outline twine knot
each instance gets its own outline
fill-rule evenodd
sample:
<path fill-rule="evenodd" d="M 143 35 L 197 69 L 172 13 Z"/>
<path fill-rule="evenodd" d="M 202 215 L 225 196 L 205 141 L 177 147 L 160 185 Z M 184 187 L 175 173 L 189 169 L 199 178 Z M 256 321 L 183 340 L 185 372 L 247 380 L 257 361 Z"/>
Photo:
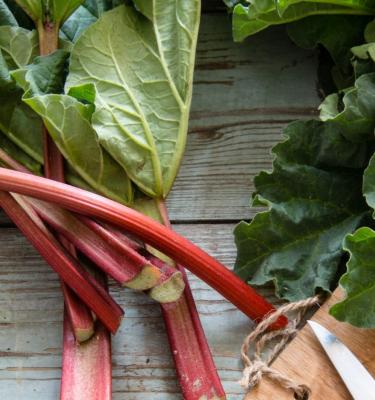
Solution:
<path fill-rule="evenodd" d="M 242 379 L 239 382 L 247 391 L 258 385 L 262 378 L 266 376 L 270 379 L 278 383 L 283 387 L 293 392 L 296 400 L 308 400 L 311 392 L 309 387 L 303 384 L 299 384 L 290 379 L 282 373 L 270 367 L 271 364 L 289 341 L 294 337 L 298 330 L 299 325 L 305 312 L 311 307 L 320 303 L 319 295 L 308 299 L 284 305 L 264 319 L 244 340 L 241 350 L 241 356 L 244 366 Z M 274 331 L 268 331 L 268 329 L 280 316 L 292 311 L 298 311 L 297 315 L 285 328 Z M 275 339 L 279 339 L 277 343 L 269 353 L 267 357 L 262 358 L 262 350 L 267 343 Z M 251 344 L 254 348 L 254 353 L 252 358 L 248 355 Z"/>

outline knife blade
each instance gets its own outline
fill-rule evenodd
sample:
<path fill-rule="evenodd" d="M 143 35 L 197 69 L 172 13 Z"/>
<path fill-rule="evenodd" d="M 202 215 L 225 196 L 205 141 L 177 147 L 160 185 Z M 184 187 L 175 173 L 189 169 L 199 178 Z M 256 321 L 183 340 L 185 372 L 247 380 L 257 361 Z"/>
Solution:
<path fill-rule="evenodd" d="M 316 322 L 309 320 L 308 322 L 314 333 L 334 366 L 351 394 L 354 400 L 375 400 L 375 380 L 357 358 L 338 338 L 325 328 Z"/>

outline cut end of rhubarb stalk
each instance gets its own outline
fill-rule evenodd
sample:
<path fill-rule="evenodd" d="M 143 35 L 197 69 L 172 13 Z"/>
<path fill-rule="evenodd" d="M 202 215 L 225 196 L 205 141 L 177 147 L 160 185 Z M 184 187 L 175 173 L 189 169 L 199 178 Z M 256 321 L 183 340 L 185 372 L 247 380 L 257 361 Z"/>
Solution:
<path fill-rule="evenodd" d="M 156 267 L 150 264 L 146 264 L 142 269 L 138 275 L 134 278 L 124 283 L 124 287 L 125 286 L 132 289 L 141 291 L 148 290 L 154 287 L 159 282 L 161 274 L 160 270 Z"/>
<path fill-rule="evenodd" d="M 180 271 L 176 271 L 167 279 L 158 285 L 152 288 L 149 293 L 150 297 L 160 303 L 168 303 L 177 301 L 182 295 L 185 288 L 184 280 Z"/>
<path fill-rule="evenodd" d="M 74 329 L 74 333 L 76 340 L 80 343 L 86 342 L 88 340 L 94 335 L 94 328 L 90 329 L 81 329 L 78 328 Z"/>

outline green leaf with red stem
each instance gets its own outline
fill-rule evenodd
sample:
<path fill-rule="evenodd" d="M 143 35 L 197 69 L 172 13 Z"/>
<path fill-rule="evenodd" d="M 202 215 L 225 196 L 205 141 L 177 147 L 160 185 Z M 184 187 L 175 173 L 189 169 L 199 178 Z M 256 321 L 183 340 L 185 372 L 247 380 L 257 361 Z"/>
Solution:
<path fill-rule="evenodd" d="M 36 224 L 8 193 L 4 192 L 0 192 L 0 204 L 3 209 L 46 261 L 59 275 L 63 281 L 67 283 L 75 292 L 95 313 L 110 331 L 114 333 L 118 328 L 122 318 L 122 314 L 118 308 L 113 306 L 92 283 L 93 278 L 69 256 L 65 252 L 55 240 Z"/>
<path fill-rule="evenodd" d="M 81 214 L 101 219 L 118 226 L 128 231 L 173 259 L 178 263 L 183 263 L 185 267 L 216 290 L 252 319 L 258 321 L 269 313 L 274 311 L 274 307 L 269 303 L 253 289 L 216 260 L 182 236 L 134 210 L 101 196 L 64 184 L 39 177 L 0 168 L 0 189 L 15 192 L 59 204 L 61 206 Z M 272 328 L 279 328 L 285 326 L 287 319 L 281 316 Z"/>

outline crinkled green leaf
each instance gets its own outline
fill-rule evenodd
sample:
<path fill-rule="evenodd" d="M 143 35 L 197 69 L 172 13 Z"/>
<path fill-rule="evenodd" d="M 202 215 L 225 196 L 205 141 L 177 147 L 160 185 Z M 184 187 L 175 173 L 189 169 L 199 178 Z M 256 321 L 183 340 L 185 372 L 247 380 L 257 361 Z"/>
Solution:
<path fill-rule="evenodd" d="M 26 98 L 25 102 L 37 113 L 41 116 L 51 136 L 61 152 L 77 173 L 93 188 L 104 195 L 123 203 L 130 203 L 132 199 L 132 191 L 130 181 L 118 163 L 112 159 L 106 151 L 101 148 L 96 134 L 90 123 L 91 114 L 93 109 L 90 105 L 84 105 L 74 98 L 66 95 L 46 95 Z"/>
<path fill-rule="evenodd" d="M 335 305 L 330 309 L 330 313 L 337 319 L 362 328 L 375 328 L 375 232 L 366 226 L 358 230 L 352 235 L 348 235 L 345 240 L 344 247 L 350 254 L 350 258 L 347 264 L 348 270 L 342 277 L 339 284 L 345 289 L 347 296 L 343 301 Z"/>
<path fill-rule="evenodd" d="M 161 15 L 152 14 L 146 3 L 138 2 L 138 6 L 146 14 L 147 18 L 129 6 L 121 6 L 104 14 L 80 36 L 72 51 L 70 69 L 67 81 L 67 89 L 81 84 L 94 83 L 97 89 L 96 110 L 92 118 L 92 122 L 101 143 L 107 150 L 123 167 L 129 176 L 141 190 L 152 196 L 165 197 L 171 188 L 179 167 L 185 144 L 192 86 L 192 76 L 200 11 L 199 0 L 181 0 L 174 2 L 163 0 L 155 0 L 151 2 Z"/>
<path fill-rule="evenodd" d="M 354 143 L 346 140 L 338 127 L 334 124 L 317 121 L 299 121 L 289 125 L 285 131 L 287 140 L 274 148 L 275 159 L 272 173 L 261 172 L 255 179 L 256 193 L 255 204 L 264 204 L 269 207 L 269 211 L 258 213 L 250 224 L 242 222 L 235 228 L 235 236 L 238 253 L 235 270 L 240 277 L 252 284 L 262 285 L 270 281 L 274 282 L 278 296 L 293 301 L 313 295 L 318 289 L 329 290 L 336 277 L 339 262 L 342 255 L 342 241 L 346 234 L 351 233 L 360 223 L 367 210 L 361 191 L 361 181 L 363 170 L 368 161 L 367 146 L 363 143 Z"/>
<path fill-rule="evenodd" d="M 351 62 L 352 54 L 349 48 L 364 43 L 364 29 L 370 18 L 361 16 L 331 15 L 323 15 L 306 18 L 288 25 L 288 33 L 291 38 L 298 46 L 308 49 L 313 49 L 321 44 L 330 54 L 334 63 L 331 73 L 334 83 L 339 89 L 343 89 L 352 85 L 354 81 L 353 70 Z M 336 34 L 339 30 L 340 34 Z"/>
<path fill-rule="evenodd" d="M 0 28 L 0 127 L 0 128 L 5 135 L 32 158 L 42 164 L 42 140 L 41 136 L 42 126 L 42 120 L 26 105 L 22 101 L 23 90 L 14 82 L 10 75 L 11 70 L 15 68 L 19 68 L 31 62 L 38 52 L 38 46 L 36 32 L 29 32 L 22 28 L 4 26 Z"/>
<path fill-rule="evenodd" d="M 331 14 L 358 14 L 348 7 L 337 4 L 327 4 L 330 2 L 299 2 L 288 7 L 284 10 L 281 17 L 274 1 L 272 8 L 267 8 L 272 1 L 266 3 L 264 8 L 269 11 L 262 11 L 256 0 L 251 2 L 248 6 L 241 4 L 237 4 L 233 11 L 233 36 L 235 41 L 242 41 L 247 37 L 256 33 L 270 26 L 288 23 L 302 19 L 312 15 Z M 261 6 L 264 6 L 263 1 Z M 345 35 L 344 32 L 339 31 Z"/>
<path fill-rule="evenodd" d="M 369 164 L 364 173 L 363 180 L 363 192 L 365 197 L 368 204 L 371 208 L 375 209 L 375 153 L 370 160 Z"/>
<path fill-rule="evenodd" d="M 321 119 L 326 120 L 330 120 L 339 125 L 342 132 L 349 140 L 356 141 L 370 140 L 374 137 L 375 119 L 375 73 L 371 73 L 360 76 L 355 82 L 355 86 L 346 91 L 341 103 L 339 95 L 328 96 L 319 108 L 322 110 Z"/>

